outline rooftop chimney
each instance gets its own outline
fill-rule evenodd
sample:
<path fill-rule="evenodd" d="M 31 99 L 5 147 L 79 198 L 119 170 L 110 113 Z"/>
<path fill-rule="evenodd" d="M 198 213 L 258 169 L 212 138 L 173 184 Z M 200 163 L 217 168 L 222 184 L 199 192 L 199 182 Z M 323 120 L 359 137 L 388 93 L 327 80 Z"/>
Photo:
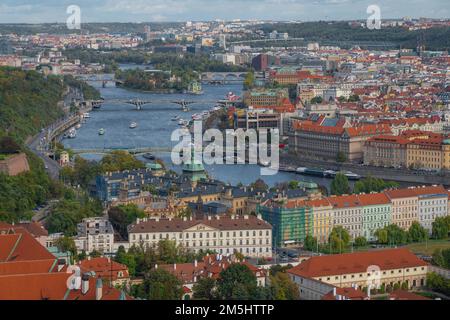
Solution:
<path fill-rule="evenodd" d="M 336 296 L 336 287 L 334 287 L 333 290 L 333 296 Z"/>
<path fill-rule="evenodd" d="M 102 279 L 100 278 L 98 278 L 96 282 L 96 296 L 95 294 L 96 300 L 100 300 L 102 299 L 103 291 L 102 293 L 103 286 Z"/>
<path fill-rule="evenodd" d="M 194 267 L 197 267 L 198 264 L 196 258 L 194 261 Z"/>
<path fill-rule="evenodd" d="M 174 266 L 174 270 L 176 270 L 176 264 L 175 262 L 173 268 Z"/>
<path fill-rule="evenodd" d="M 89 290 L 89 275 L 85 273 L 85 274 L 82 275 L 82 288 L 81 286 L 82 294 L 85 295 Z"/>

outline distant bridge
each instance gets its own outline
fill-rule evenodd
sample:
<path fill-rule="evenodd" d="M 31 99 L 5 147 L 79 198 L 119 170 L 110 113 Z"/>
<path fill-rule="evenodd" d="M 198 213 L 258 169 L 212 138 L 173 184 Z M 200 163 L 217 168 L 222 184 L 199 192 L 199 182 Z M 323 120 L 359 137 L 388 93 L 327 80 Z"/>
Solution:
<path fill-rule="evenodd" d="M 106 148 L 98 149 L 94 148 L 90 149 L 89 148 L 83 149 L 72 149 L 73 153 L 78 154 L 96 154 L 103 155 L 108 154 L 114 151 L 126 151 L 131 154 L 136 155 L 142 155 L 146 153 L 168 153 L 172 151 L 172 147 L 146 147 L 142 148 Z"/>
<path fill-rule="evenodd" d="M 211 82 L 215 81 L 224 82 L 240 82 L 244 81 L 246 76 L 247 76 L 247 72 L 203 72 L 205 73 L 201 73 L 201 81 L 204 82 Z"/>
<path fill-rule="evenodd" d="M 161 104 L 175 104 L 180 106 L 184 111 L 189 105 L 196 104 L 218 104 L 225 105 L 232 102 L 225 100 L 209 100 L 205 99 L 195 100 L 174 100 L 156 99 L 148 100 L 132 99 L 128 100 L 120 99 L 108 99 L 102 100 L 92 101 L 92 108 L 99 108 L 105 104 L 118 104 L 122 105 L 125 104 L 134 106 L 136 110 L 142 110 L 143 106 L 146 105 L 152 104 L 156 105 Z"/>

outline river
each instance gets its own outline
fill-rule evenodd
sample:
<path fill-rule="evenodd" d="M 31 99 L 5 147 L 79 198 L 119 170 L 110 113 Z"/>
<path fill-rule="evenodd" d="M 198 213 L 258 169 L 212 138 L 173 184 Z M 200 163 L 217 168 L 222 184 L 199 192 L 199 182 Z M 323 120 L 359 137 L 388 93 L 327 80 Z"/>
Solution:
<path fill-rule="evenodd" d="M 171 132 L 179 127 L 177 121 L 170 121 L 175 115 L 190 121 L 192 114 L 211 109 L 214 105 L 210 103 L 200 103 L 191 105 L 189 112 L 183 112 L 178 105 L 171 103 L 154 103 L 144 106 L 141 111 L 134 110 L 133 106 L 125 104 L 110 104 L 106 103 L 100 108 L 92 111 L 89 118 L 78 131 L 75 139 L 66 139 L 62 141 L 66 147 L 74 149 L 101 149 L 122 148 L 169 147 L 177 143 L 170 141 Z M 280 182 L 285 182 L 296 180 L 312 181 L 329 188 L 331 180 L 324 178 L 298 175 L 294 173 L 280 172 L 271 176 L 261 176 L 259 165 L 239 165 L 206 165 L 205 167 L 210 177 L 233 184 L 242 183 L 246 185 L 261 177 L 268 185 L 272 186 Z M 137 98 L 143 100 L 207 100 L 216 101 L 224 98 L 227 93 L 231 91 L 238 95 L 242 95 L 242 84 L 210 85 L 203 85 L 204 94 L 200 96 L 194 96 L 186 94 L 155 94 L 131 91 L 108 84 L 104 89 L 98 81 L 89 83 L 98 88 L 105 100 L 112 99 L 128 100 Z M 155 156 L 165 161 L 167 167 L 177 172 L 181 172 L 181 167 L 172 165 L 169 152 L 154 152 Z M 84 159 L 97 160 L 101 159 L 102 155 L 98 154 L 83 154 Z M 139 126 L 133 130 L 129 128 L 130 122 L 136 122 Z M 104 135 L 97 134 L 101 127 L 106 131 Z M 134 66 L 126 65 L 121 68 L 129 68 Z M 141 160 L 146 161 L 141 157 L 137 157 Z"/>

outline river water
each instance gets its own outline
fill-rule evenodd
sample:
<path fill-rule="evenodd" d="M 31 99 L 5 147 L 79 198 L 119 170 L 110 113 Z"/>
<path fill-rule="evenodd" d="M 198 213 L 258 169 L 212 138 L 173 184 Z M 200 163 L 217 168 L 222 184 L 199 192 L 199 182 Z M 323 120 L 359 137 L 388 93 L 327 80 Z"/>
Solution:
<path fill-rule="evenodd" d="M 168 102 L 157 102 L 143 106 L 143 110 L 137 111 L 134 106 L 123 103 L 106 103 L 99 109 L 92 110 L 90 117 L 77 132 L 76 138 L 63 140 L 64 146 L 74 149 L 93 150 L 117 148 L 144 148 L 149 147 L 170 149 L 176 142 L 170 140 L 172 131 L 179 128 L 177 121 L 170 121 L 175 115 L 190 121 L 192 114 L 211 109 L 215 104 L 211 102 L 190 105 L 190 111 L 184 113 L 178 105 Z M 248 184 L 259 178 L 263 179 L 268 185 L 272 186 L 279 182 L 286 182 L 294 180 L 312 181 L 329 188 L 331 180 L 324 178 L 298 175 L 294 173 L 280 172 L 271 176 L 261 176 L 260 171 L 261 167 L 257 165 L 227 165 L 204 165 L 210 177 L 233 184 L 243 183 Z M 242 95 L 242 84 L 210 85 L 203 85 L 204 94 L 199 96 L 184 94 L 155 94 L 132 91 L 110 85 L 103 88 L 99 82 L 90 82 L 90 84 L 98 88 L 105 100 L 115 99 L 126 100 L 134 99 L 149 100 L 181 100 L 198 101 L 202 100 L 215 101 L 225 98 L 226 94 L 231 91 L 240 96 Z M 172 165 L 169 152 L 154 152 L 155 156 L 165 161 L 167 167 L 181 173 L 181 167 Z M 102 154 L 83 154 L 84 159 L 97 160 L 101 159 Z M 136 122 L 139 126 L 133 130 L 129 128 L 130 122 Z M 106 131 L 104 135 L 97 134 L 101 127 Z M 121 68 L 129 68 L 134 66 L 126 65 Z M 137 157 L 141 160 L 146 161 L 141 157 Z"/>

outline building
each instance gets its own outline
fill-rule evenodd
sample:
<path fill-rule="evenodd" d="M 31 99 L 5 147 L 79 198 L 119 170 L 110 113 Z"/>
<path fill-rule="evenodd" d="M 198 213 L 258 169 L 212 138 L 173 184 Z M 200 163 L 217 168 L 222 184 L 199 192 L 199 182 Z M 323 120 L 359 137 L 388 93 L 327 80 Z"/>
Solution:
<path fill-rule="evenodd" d="M 363 208 L 360 201 L 358 195 L 345 195 L 341 196 L 332 196 L 327 198 L 333 208 L 333 226 L 341 226 L 345 228 L 353 239 L 363 234 L 363 217 L 362 212 Z"/>
<path fill-rule="evenodd" d="M 375 233 L 376 230 L 383 228 L 389 225 L 392 221 L 391 214 L 392 206 L 389 198 L 386 194 L 382 193 L 373 193 L 369 194 L 362 194 L 358 195 L 359 202 L 361 206 L 362 222 L 362 230 L 361 235 L 365 237 L 368 241 L 372 241 L 376 240 Z"/>
<path fill-rule="evenodd" d="M 389 190 L 385 192 L 389 198 L 391 202 L 392 206 L 392 223 L 407 231 L 414 221 L 419 221 L 418 212 L 418 196 L 414 190 L 415 189 L 395 189 L 393 190 Z"/>
<path fill-rule="evenodd" d="M 425 286 L 428 267 L 426 262 L 420 259 L 407 249 L 388 249 L 381 250 L 322 256 L 315 256 L 286 271 L 290 277 L 299 288 L 301 299 L 312 300 L 317 300 L 321 299 L 330 292 L 330 286 L 342 288 L 379 288 L 382 284 L 393 287 L 396 283 L 401 284 L 406 283 L 409 288 L 417 288 Z"/>
<path fill-rule="evenodd" d="M 364 158 L 364 152 L 363 147 L 367 139 L 383 134 L 390 134 L 390 129 L 388 125 L 370 124 L 351 124 L 341 119 L 327 119 L 322 116 L 314 120 L 298 120 L 293 122 L 294 133 L 289 137 L 289 145 L 293 152 L 299 152 L 303 157 L 316 158 L 336 161 L 339 155 L 343 155 L 347 161 L 354 162 L 362 162 Z"/>
<path fill-rule="evenodd" d="M 73 277 L 76 267 L 67 265 L 65 259 L 59 259 L 43 246 L 30 234 L 24 228 L 0 223 L 0 300 L 126 300 L 131 299 L 124 292 L 109 286 L 104 286 L 101 280 L 92 276 L 92 270 L 88 269 L 80 275 L 80 282 L 78 287 Z"/>
<path fill-rule="evenodd" d="M 89 253 L 95 250 L 104 253 L 108 253 L 113 252 L 114 242 L 114 232 L 113 228 L 111 224 L 106 218 L 95 217 L 93 218 L 85 218 L 81 223 L 77 224 L 77 236 L 75 239 L 75 243 L 77 247 L 77 250 L 82 251 Z"/>
<path fill-rule="evenodd" d="M 249 90 L 245 91 L 244 96 L 244 103 L 248 106 L 268 107 L 281 106 L 287 97 L 289 99 L 289 94 L 287 89 L 260 89 L 256 90 Z"/>
<path fill-rule="evenodd" d="M 368 165 L 386 167 L 398 167 L 407 168 L 407 148 L 408 140 L 402 137 L 396 136 L 382 135 L 370 138 L 364 143 L 364 164 Z"/>
<path fill-rule="evenodd" d="M 142 244 L 151 247 L 156 247 L 160 240 L 167 239 L 176 241 L 177 245 L 182 245 L 188 250 L 195 252 L 211 250 L 219 254 L 230 255 L 235 252 L 239 252 L 246 256 L 253 257 L 267 257 L 272 255 L 272 226 L 260 217 L 246 215 L 240 216 L 209 216 L 203 219 L 183 218 L 162 218 L 137 220 L 136 224 L 129 226 L 129 238 L 130 246 Z"/>
<path fill-rule="evenodd" d="M 333 207 L 331 203 L 326 199 L 318 199 L 314 200 L 305 201 L 305 206 L 308 207 L 311 212 L 313 219 L 313 223 L 312 236 L 316 238 L 319 243 L 324 243 L 328 242 L 329 236 L 334 225 L 333 214 Z"/>
<path fill-rule="evenodd" d="M 246 129 L 244 130 L 253 129 L 257 130 L 262 129 L 278 129 L 282 132 L 281 119 L 281 115 L 270 110 L 256 109 L 257 110 L 249 109 L 244 110 L 239 110 L 235 113 L 234 118 L 234 128 L 237 129 Z"/>
<path fill-rule="evenodd" d="M 450 169 L 450 139 L 446 139 L 443 135 L 430 132 L 432 131 L 409 130 L 405 130 L 398 136 L 381 135 L 373 137 L 367 140 L 364 146 L 364 163 L 368 165 L 395 167 L 400 167 L 412 169 L 418 169 L 438 171 Z"/>
<path fill-rule="evenodd" d="M 78 262 L 77 265 L 83 273 L 92 271 L 95 272 L 95 277 L 100 278 L 107 283 L 112 283 L 113 286 L 117 286 L 128 285 L 130 278 L 127 266 L 114 261 L 109 258 L 105 257 L 101 257 L 93 258 L 89 257 L 86 259 Z"/>
<path fill-rule="evenodd" d="M 251 63 L 253 69 L 258 72 L 267 70 L 268 68 L 269 62 L 269 58 L 267 54 L 260 54 L 253 58 Z"/>
<path fill-rule="evenodd" d="M 21 227 L 28 231 L 42 246 L 46 247 L 47 240 L 49 235 L 48 232 L 41 223 L 37 222 L 22 222 L 15 224 L 14 227 Z"/>
<path fill-rule="evenodd" d="M 313 217 L 312 212 L 309 208 L 305 206 L 303 201 L 292 200 L 287 202 L 274 200 L 268 200 L 257 207 L 257 211 L 262 217 L 266 221 L 271 224 L 273 228 L 272 234 L 274 246 L 285 246 L 303 243 L 307 235 L 312 235 L 313 231 Z"/>
<path fill-rule="evenodd" d="M 192 263 L 171 264 L 159 265 L 155 265 L 155 268 L 163 269 L 175 275 L 183 284 L 191 292 L 195 283 L 202 278 L 211 278 L 217 280 L 223 270 L 225 270 L 232 264 L 238 263 L 248 267 L 256 277 L 258 286 L 264 287 L 266 284 L 266 279 L 267 275 L 265 270 L 259 268 L 246 261 L 239 261 L 232 255 L 228 257 L 218 254 L 210 254 L 203 257 L 203 259 L 199 261 L 196 260 Z"/>

